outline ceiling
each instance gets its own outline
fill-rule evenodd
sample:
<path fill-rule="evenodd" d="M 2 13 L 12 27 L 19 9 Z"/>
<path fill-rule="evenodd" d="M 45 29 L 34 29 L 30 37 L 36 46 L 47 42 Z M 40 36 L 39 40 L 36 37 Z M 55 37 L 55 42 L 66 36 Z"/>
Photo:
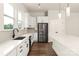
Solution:
<path fill-rule="evenodd" d="M 65 10 L 65 8 L 67 5 L 66 3 L 40 3 L 40 8 L 37 6 L 39 6 L 38 3 L 24 3 L 25 7 L 29 10 L 28 11 L 34 12 L 38 11 L 36 12 L 40 11 L 45 12 L 43 11 L 54 10 L 59 10 L 59 6 L 60 8 L 60 10 Z M 71 3 L 70 5 L 69 3 L 70 9 L 71 7 L 71 12 L 79 12 L 79 3 Z"/>

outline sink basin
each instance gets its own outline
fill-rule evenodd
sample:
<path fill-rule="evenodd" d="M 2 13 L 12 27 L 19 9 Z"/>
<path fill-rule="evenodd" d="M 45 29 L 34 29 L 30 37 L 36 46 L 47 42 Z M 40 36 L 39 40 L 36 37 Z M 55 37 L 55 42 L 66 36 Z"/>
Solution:
<path fill-rule="evenodd" d="M 18 37 L 13 40 L 22 40 L 26 37 Z"/>

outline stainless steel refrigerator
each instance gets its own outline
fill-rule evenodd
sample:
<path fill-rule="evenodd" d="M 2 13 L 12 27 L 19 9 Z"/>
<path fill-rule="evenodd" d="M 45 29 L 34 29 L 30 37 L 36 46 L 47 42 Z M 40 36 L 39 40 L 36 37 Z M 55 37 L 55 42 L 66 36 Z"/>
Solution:
<path fill-rule="evenodd" d="M 38 23 L 38 42 L 41 43 L 47 43 L 48 41 L 48 23 Z"/>

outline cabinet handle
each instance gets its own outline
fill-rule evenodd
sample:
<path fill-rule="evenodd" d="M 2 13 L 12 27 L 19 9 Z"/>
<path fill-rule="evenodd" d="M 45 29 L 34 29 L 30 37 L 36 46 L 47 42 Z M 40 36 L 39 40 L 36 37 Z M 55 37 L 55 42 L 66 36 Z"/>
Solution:
<path fill-rule="evenodd" d="M 19 47 L 22 48 L 22 46 Z"/>
<path fill-rule="evenodd" d="M 23 50 L 22 48 L 20 51 L 20 54 Z"/>
<path fill-rule="evenodd" d="M 25 47 L 28 47 L 28 43 L 27 46 Z"/>

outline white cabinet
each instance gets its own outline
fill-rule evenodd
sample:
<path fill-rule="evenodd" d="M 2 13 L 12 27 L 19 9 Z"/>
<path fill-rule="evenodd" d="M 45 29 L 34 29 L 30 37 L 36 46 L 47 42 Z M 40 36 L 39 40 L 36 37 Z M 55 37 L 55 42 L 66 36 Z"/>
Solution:
<path fill-rule="evenodd" d="M 5 51 L 5 54 L 4 54 L 5 56 L 27 56 L 29 52 L 29 35 L 26 36 L 26 38 L 23 39 L 23 40 L 15 40 L 15 41 L 13 41 L 13 42 L 16 42 L 13 44 L 11 40 L 10 44 L 12 45 L 7 48 L 7 49 L 10 48 L 10 49 Z M 4 50 L 3 53 L 4 53 Z M 12 44 L 11 43 L 12 43 Z M 18 44 L 18 45 L 17 45 Z"/>
<path fill-rule="evenodd" d="M 17 48 L 17 53 L 16 51 L 18 57 L 19 56 L 23 56 L 23 52 L 24 48 L 23 45 L 24 47 L 23 41 Z"/>
<path fill-rule="evenodd" d="M 28 27 L 33 28 L 37 27 L 36 26 L 36 17 L 34 17 L 30 16 L 28 20 Z"/>
<path fill-rule="evenodd" d="M 46 16 L 42 16 L 34 17 L 30 16 L 27 23 L 28 23 L 28 27 L 32 28 L 36 28 L 37 27 L 37 23 L 48 23 L 48 17 Z"/>
<path fill-rule="evenodd" d="M 33 33 L 33 41 L 35 42 L 39 41 L 36 39 L 38 39 L 37 36 L 37 32 L 35 33 Z"/>
<path fill-rule="evenodd" d="M 28 28 L 26 27 L 28 27 L 28 23 L 29 17 L 30 19 L 29 13 L 25 13 L 24 25 L 24 27 Z"/>
<path fill-rule="evenodd" d="M 7 54 L 7 56 L 16 56 L 16 48 L 14 49 Z"/>
<path fill-rule="evenodd" d="M 24 55 L 28 55 L 29 51 L 29 39 L 27 39 L 26 41 L 25 39 L 24 46 Z"/>
<path fill-rule="evenodd" d="M 41 17 L 37 17 L 37 23 L 48 23 L 48 17 L 44 16 L 39 16 Z"/>
<path fill-rule="evenodd" d="M 34 17 L 30 16 L 27 22 L 28 26 L 26 27 L 33 28 L 37 29 L 37 23 L 48 23 L 48 17 L 46 16 L 42 16 Z"/>
<path fill-rule="evenodd" d="M 42 23 L 43 21 L 44 20 L 40 17 L 37 17 L 37 23 Z"/>
<path fill-rule="evenodd" d="M 14 49 L 10 52 L 9 51 L 8 56 L 26 56 L 28 54 L 29 50 L 28 46 L 29 47 L 28 45 L 27 47 L 27 43 L 29 46 L 28 41 L 29 40 L 25 41 L 27 40 L 24 41 L 20 44 Z"/>
<path fill-rule="evenodd" d="M 29 40 L 25 38 L 26 40 L 21 43 L 17 48 L 17 56 L 26 56 L 28 54 L 29 50 Z"/>

